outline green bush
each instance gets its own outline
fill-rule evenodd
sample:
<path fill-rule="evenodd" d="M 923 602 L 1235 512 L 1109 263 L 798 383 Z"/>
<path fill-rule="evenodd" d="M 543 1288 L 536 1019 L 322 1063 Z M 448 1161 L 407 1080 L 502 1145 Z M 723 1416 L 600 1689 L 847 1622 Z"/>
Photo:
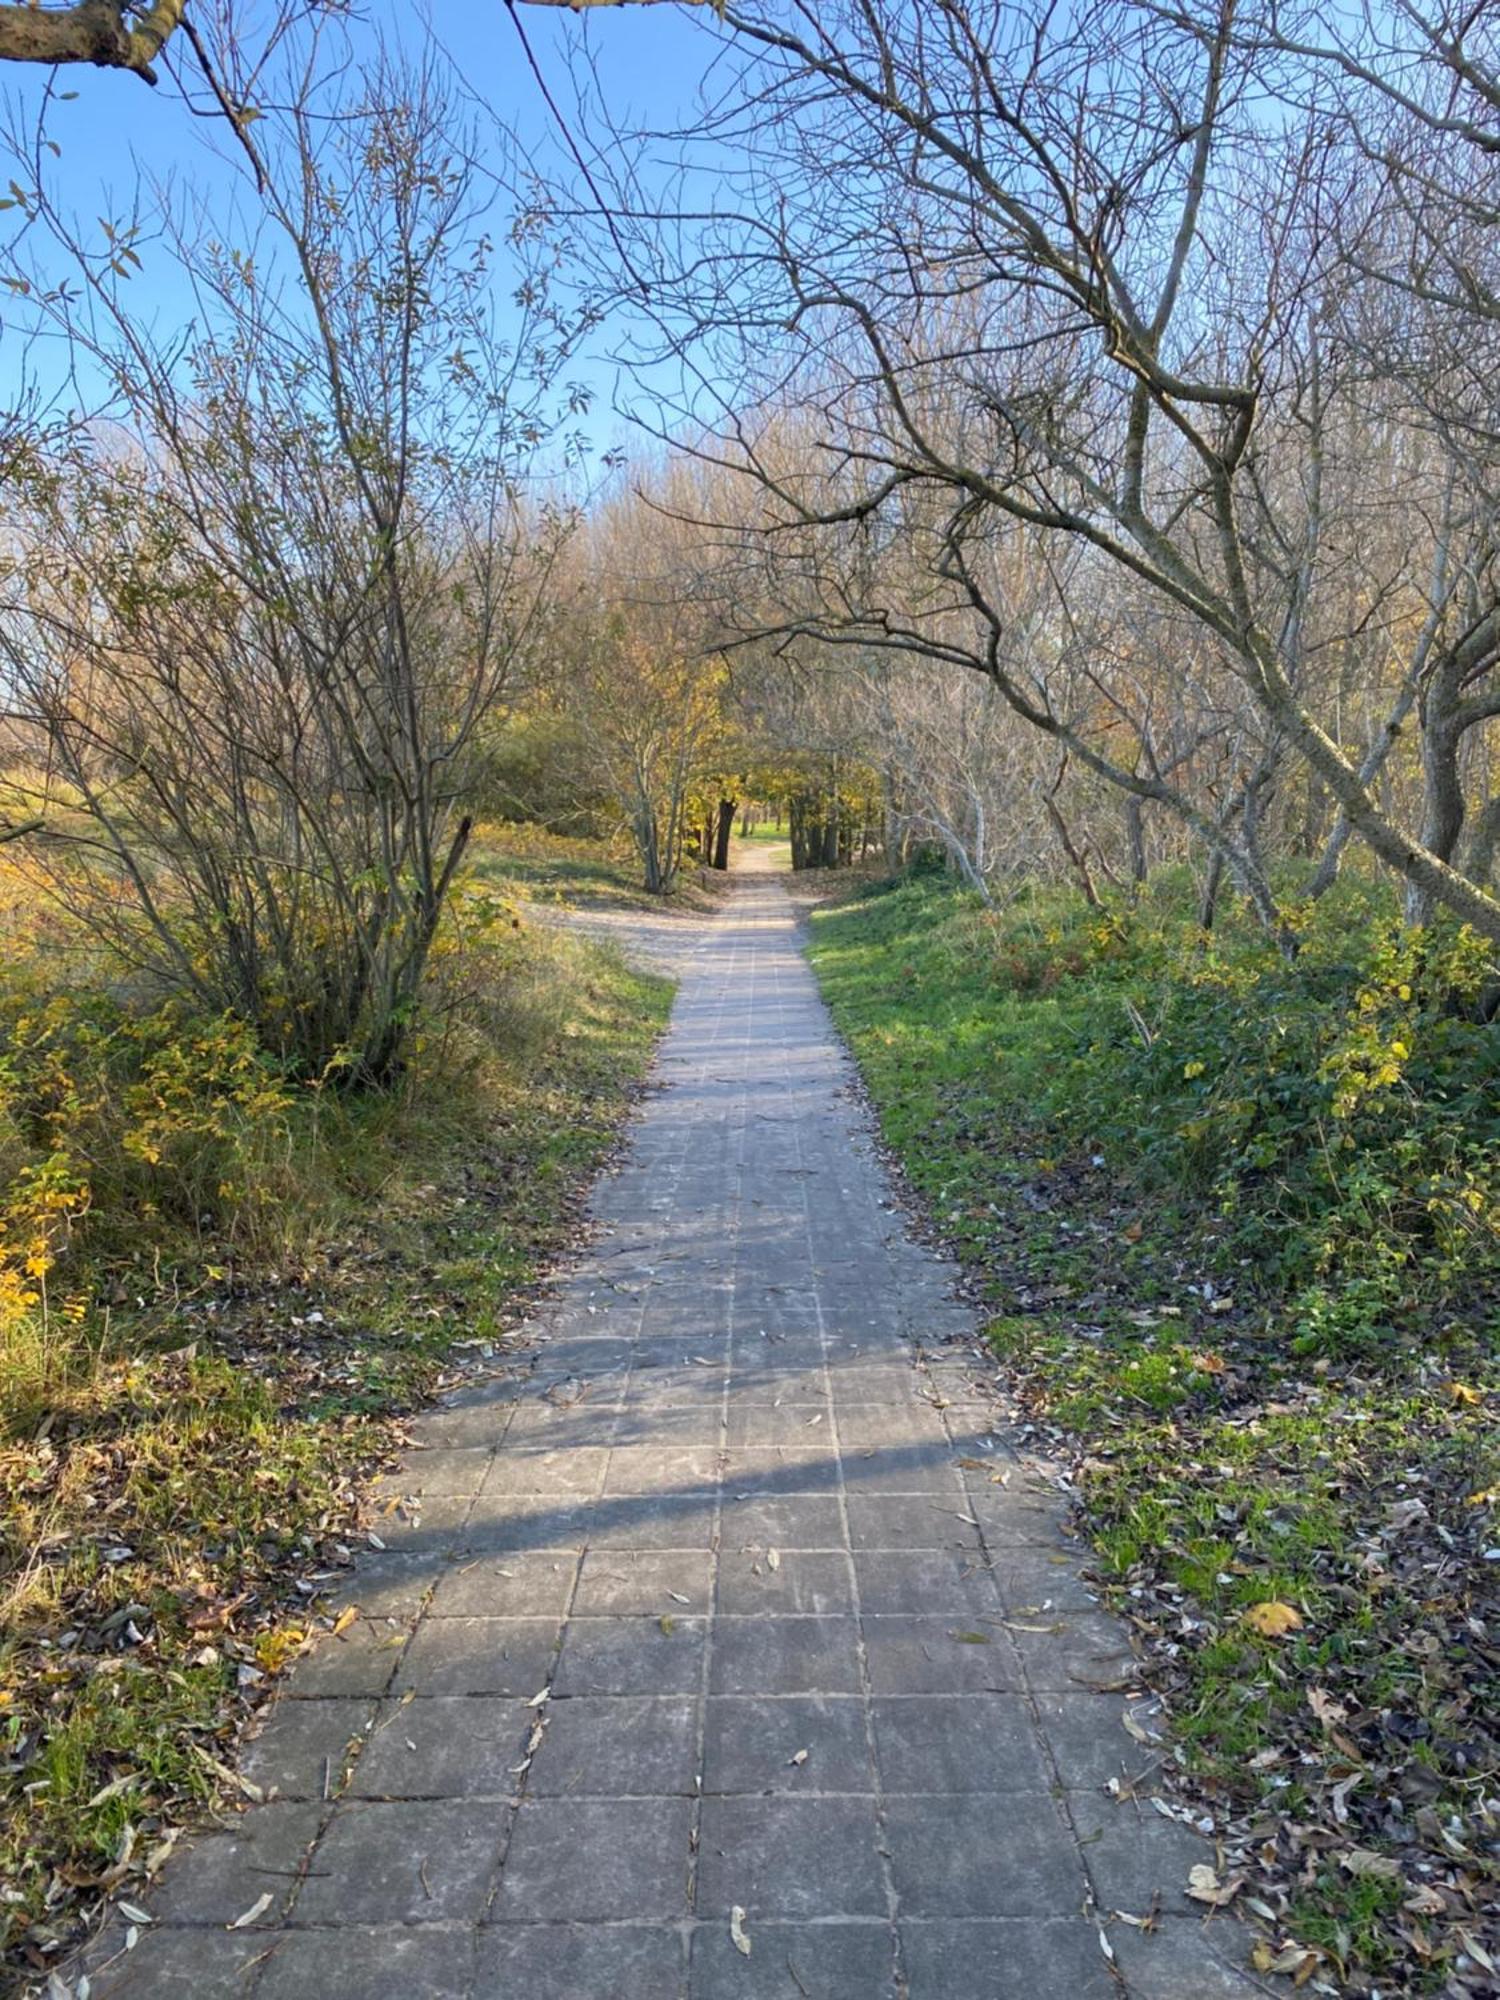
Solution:
<path fill-rule="evenodd" d="M 1354 1351 L 1444 1330 L 1434 1312 L 1477 1325 L 1500 1293 L 1500 1114 L 1495 1027 L 1480 1019 L 1479 996 L 1496 973 L 1486 946 L 1453 926 L 1404 933 L 1355 889 L 1300 912 L 1301 950 L 1290 963 L 1250 924 L 1231 921 L 1210 939 L 1195 930 L 1185 883 L 1168 882 L 1140 907 L 1093 912 L 1068 892 L 1034 892 L 999 913 L 928 877 L 821 916 L 817 954 L 828 991 L 862 1057 L 880 1068 L 934 1071 L 910 1115 L 936 1118 L 959 1137 L 990 1116 L 1050 1155 L 1102 1159 L 1116 1183 L 1167 1201 L 1203 1265 L 1274 1302 L 1299 1352 Z M 965 1170 L 955 1166 L 943 1186 L 955 1193 Z M 889 1006 L 897 987 L 907 996 L 899 1016 Z"/>
<path fill-rule="evenodd" d="M 1485 950 L 1469 932 L 1402 935 L 1382 921 L 1333 938 L 1312 931 L 1302 955 L 1290 965 L 1257 939 L 1186 952 L 1144 985 L 1132 1008 L 1107 1008 L 1057 1072 L 1043 1110 L 1073 1144 L 1096 1144 L 1141 1184 L 1165 1189 L 1186 1206 L 1215 1211 L 1217 1256 L 1227 1267 L 1252 1262 L 1264 1285 L 1289 1295 L 1298 1342 L 1322 1352 L 1393 1334 L 1438 1300 L 1460 1312 L 1494 1290 L 1500 1275 L 1500 1099 L 1495 1080 L 1495 1030 L 1476 1018 L 1476 1001 L 1489 973 Z"/>

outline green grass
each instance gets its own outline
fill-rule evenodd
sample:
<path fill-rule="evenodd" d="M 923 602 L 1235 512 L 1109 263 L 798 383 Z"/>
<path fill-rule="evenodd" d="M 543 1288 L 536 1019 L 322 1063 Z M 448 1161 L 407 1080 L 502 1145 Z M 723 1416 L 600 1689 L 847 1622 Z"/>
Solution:
<path fill-rule="evenodd" d="M 470 865 L 475 878 L 528 902 L 578 908 L 659 911 L 665 906 L 698 907 L 705 903 L 695 868 L 683 868 L 669 897 L 651 896 L 641 885 L 638 863 L 627 844 L 597 842 L 556 835 L 530 823 L 486 822 L 476 839 Z"/>
<path fill-rule="evenodd" d="M 867 893 L 814 915 L 812 959 L 911 1183 L 992 1304 L 991 1340 L 1039 1424 L 1073 1446 L 1098 1571 L 1148 1634 L 1191 1779 L 1218 1809 L 1263 1907 L 1351 1993 L 1438 1991 L 1468 1926 L 1500 1945 L 1465 1900 L 1492 1833 L 1500 1687 L 1485 1632 L 1495 1630 L 1496 1356 L 1500 1306 L 1500 1129 L 1492 1030 L 1464 1012 L 1484 956 L 1466 938 L 1399 940 L 1357 883 L 1303 922 L 1300 962 L 1289 967 L 1236 919 L 1212 942 L 1191 931 L 1179 885 L 1168 883 L 1139 910 L 1090 911 L 1068 894 L 1034 894 L 1000 915 L 929 877 Z M 1245 1614 L 1269 1602 L 1290 1606 L 1299 1624 L 1280 1639 L 1258 1636 Z M 1384 1854 L 1401 1867 L 1398 1884 L 1341 1865 L 1350 1852 Z M 1401 1906 L 1419 1892 L 1434 1903 L 1419 1916 Z"/>
<path fill-rule="evenodd" d="M 47 1304 L 0 1324 L 0 1837 L 1 1919 L 7 1971 L 36 1973 L 75 1935 L 96 1881 L 126 1856 L 126 1881 L 164 1836 L 222 1793 L 238 1726 L 295 1654 L 320 1611 L 294 1588 L 354 1523 L 360 1478 L 392 1452 L 397 1414 L 421 1401 L 444 1366 L 514 1325 L 541 1270 L 574 1229 L 584 1190 L 614 1141 L 667 1013 L 670 983 L 631 971 L 615 952 L 522 923 L 442 962 L 432 1015 L 401 1088 L 384 1097 L 285 1101 L 273 1092 L 218 1099 L 211 1133 L 197 1116 L 206 1097 L 181 1101 L 154 1162 L 124 1144 L 142 1058 L 140 1038 L 93 1032 L 103 1017 L 90 995 L 53 1014 L 57 1032 L 41 1044 L 0 992 L 0 1059 L 19 1049 L 0 1094 L 0 1198 L 10 1199 L 40 1141 L 63 1130 L 52 1078 L 68 1076 L 66 1143 L 89 1170 L 91 1199 L 49 1275 Z M 592 892 L 591 857 L 579 855 L 556 886 Z"/>

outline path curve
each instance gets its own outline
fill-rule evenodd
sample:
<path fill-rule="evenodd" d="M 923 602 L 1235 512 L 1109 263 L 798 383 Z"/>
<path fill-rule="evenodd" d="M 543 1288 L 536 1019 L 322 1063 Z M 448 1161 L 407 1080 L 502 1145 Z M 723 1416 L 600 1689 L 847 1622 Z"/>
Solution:
<path fill-rule="evenodd" d="M 363 1559 L 345 1595 L 358 1616 L 298 1666 L 244 1761 L 270 1799 L 170 1860 L 132 1950 L 115 1927 L 88 1954 L 92 1998 L 293 2000 L 1120 2000 L 1237 2000 L 1269 1989 L 1239 1969 L 1244 1935 L 1222 1917 L 1208 1928 L 1185 1896 L 1189 1869 L 1213 1850 L 1150 1797 L 1153 1753 L 1120 1726 L 1136 1680 L 1126 1636 L 1082 1584 L 1053 1492 L 997 1428 L 949 1270 L 903 1229 L 777 877 L 742 873 L 689 952 L 656 1082 L 620 1165 L 595 1191 L 595 1239 L 563 1272 L 524 1371 L 454 1397 L 416 1422 L 421 1447 L 385 1489 L 384 1552 Z"/>

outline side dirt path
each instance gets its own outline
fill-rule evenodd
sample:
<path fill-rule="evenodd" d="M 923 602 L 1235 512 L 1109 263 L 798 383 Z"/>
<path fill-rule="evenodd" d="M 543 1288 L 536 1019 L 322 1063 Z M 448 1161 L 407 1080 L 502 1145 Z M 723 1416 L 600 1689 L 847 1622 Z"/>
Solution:
<path fill-rule="evenodd" d="M 297 1668 L 245 1762 L 266 1800 L 170 1861 L 147 1912 L 124 1913 L 84 1966 L 92 1994 L 338 2000 L 765 2000 L 1233 2000 L 1269 1989 L 1241 1969 L 1244 1933 L 1188 1901 L 1189 1871 L 1214 1853 L 1152 1790 L 1151 1723 L 1124 1634 L 1082 1584 L 1046 1474 L 1012 1447 L 969 1377 L 970 1317 L 949 1299 L 949 1271 L 903 1231 L 777 880 L 744 873 L 689 952 L 658 1082 L 621 1167 L 597 1191 L 595 1242 L 566 1272 L 523 1371 L 440 1407 L 418 1422 L 421 1448 L 386 1489 L 379 1550 L 358 1566 L 339 1633 Z"/>

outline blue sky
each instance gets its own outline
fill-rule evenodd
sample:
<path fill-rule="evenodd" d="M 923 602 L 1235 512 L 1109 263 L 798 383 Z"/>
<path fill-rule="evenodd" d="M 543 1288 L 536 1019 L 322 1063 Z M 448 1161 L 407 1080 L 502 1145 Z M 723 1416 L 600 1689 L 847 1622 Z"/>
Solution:
<path fill-rule="evenodd" d="M 48 169 L 58 203 L 90 226 L 98 216 L 120 217 L 130 210 L 137 185 L 171 177 L 203 197 L 209 212 L 228 211 L 234 176 L 220 154 L 231 143 L 214 123 L 192 115 L 166 79 L 155 91 L 133 76 L 81 67 L 55 74 L 56 86 L 77 95 L 48 109 L 48 132 L 61 151 Z M 668 129 L 691 121 L 697 92 L 717 46 L 704 9 L 663 4 L 573 12 L 550 7 L 521 7 L 520 21 L 563 117 L 571 115 L 574 93 L 568 58 L 591 54 L 617 120 Z M 533 75 L 503 0 L 452 0 L 440 15 L 440 39 L 475 98 L 485 101 L 543 168 L 571 176 L 572 167 L 552 113 Z M 606 330 L 570 373 L 595 392 L 595 409 L 588 428 L 598 447 L 629 441 L 628 433 L 609 408 L 614 382 Z M 141 283 L 159 330 L 187 317 L 189 303 L 159 259 L 148 264 Z M 16 68 L 4 77 L 8 123 L 29 123 L 42 101 L 47 73 Z M 424 34 L 422 15 L 381 7 L 377 0 L 370 26 L 399 29 L 404 41 Z"/>

